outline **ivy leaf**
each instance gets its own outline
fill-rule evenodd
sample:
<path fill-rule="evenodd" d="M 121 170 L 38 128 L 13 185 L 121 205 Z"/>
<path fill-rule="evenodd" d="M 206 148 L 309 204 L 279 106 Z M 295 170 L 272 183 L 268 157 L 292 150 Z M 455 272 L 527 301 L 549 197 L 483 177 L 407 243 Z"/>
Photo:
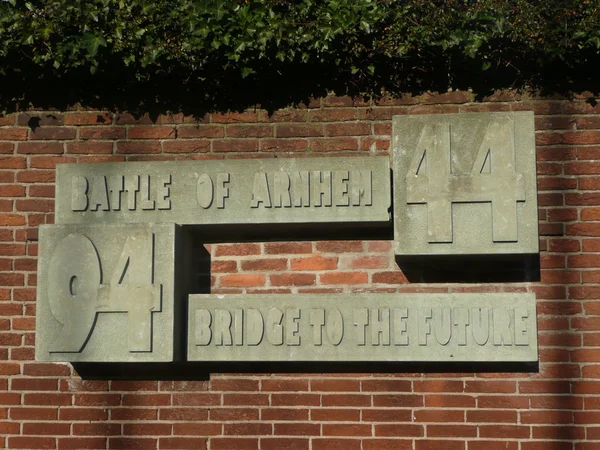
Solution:
<path fill-rule="evenodd" d="M 97 53 L 99 47 L 102 46 L 106 47 L 107 44 L 105 39 L 101 36 L 97 36 L 93 33 L 89 32 L 85 32 L 83 36 L 82 40 L 90 56 L 94 57 Z"/>

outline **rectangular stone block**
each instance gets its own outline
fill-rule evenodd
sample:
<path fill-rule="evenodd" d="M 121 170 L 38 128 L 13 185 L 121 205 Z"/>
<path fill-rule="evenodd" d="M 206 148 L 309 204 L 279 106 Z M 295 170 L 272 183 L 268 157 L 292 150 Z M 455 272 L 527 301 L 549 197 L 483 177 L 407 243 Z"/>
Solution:
<path fill-rule="evenodd" d="M 56 203 L 56 223 L 121 223 L 170 222 L 182 224 L 245 224 L 351 222 L 389 222 L 389 208 L 391 204 L 391 191 L 388 157 L 365 157 L 337 158 L 316 158 L 159 162 L 68 164 L 57 165 Z"/>
<path fill-rule="evenodd" d="M 186 288 L 175 283 L 175 272 L 178 268 L 182 243 L 178 236 L 182 229 L 174 224 L 146 224 L 112 225 L 101 224 L 97 225 L 45 225 L 40 227 L 39 244 L 36 333 L 36 361 L 129 362 L 171 361 L 180 356 L 181 295 Z"/>
<path fill-rule="evenodd" d="M 479 113 L 395 116 L 393 120 L 394 223 L 396 255 L 457 254 L 530 254 L 538 252 L 538 225 L 534 121 L 533 112 L 499 112 L 495 113 Z"/>
<path fill-rule="evenodd" d="M 341 362 L 345 361 L 480 362 L 535 362 L 538 358 L 535 295 L 528 293 L 500 293 L 462 294 L 359 294 L 337 295 L 189 295 L 188 360 L 201 361 L 318 361 Z"/>

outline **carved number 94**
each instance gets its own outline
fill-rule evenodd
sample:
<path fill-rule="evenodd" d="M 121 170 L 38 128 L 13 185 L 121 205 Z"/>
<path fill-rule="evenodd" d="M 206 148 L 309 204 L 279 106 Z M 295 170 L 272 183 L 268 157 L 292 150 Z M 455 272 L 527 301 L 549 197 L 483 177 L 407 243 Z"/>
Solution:
<path fill-rule="evenodd" d="M 59 241 L 51 257 L 48 279 L 48 296 L 50 309 L 56 320 L 62 324 L 63 328 L 52 347 L 52 352 L 79 352 L 83 350 L 94 329 L 98 313 L 128 313 L 128 348 L 130 352 L 152 352 L 152 312 L 161 311 L 161 285 L 153 284 L 154 234 L 149 231 L 141 231 L 128 236 L 108 284 L 104 284 L 102 276 L 102 265 L 96 248 L 90 239 L 81 234 L 70 234 Z"/>
<path fill-rule="evenodd" d="M 408 204 L 428 204 L 428 238 L 430 243 L 449 243 L 453 241 L 452 213 L 452 203 L 469 203 L 492 202 L 492 237 L 494 242 L 516 242 L 518 238 L 516 202 L 525 201 L 523 176 L 515 172 L 515 157 L 513 123 L 508 121 L 498 121 L 490 123 L 484 136 L 470 173 L 466 174 L 456 174 L 452 172 L 451 137 L 450 124 L 446 123 L 425 126 L 420 136 L 417 148 L 407 173 L 406 180 Z"/>

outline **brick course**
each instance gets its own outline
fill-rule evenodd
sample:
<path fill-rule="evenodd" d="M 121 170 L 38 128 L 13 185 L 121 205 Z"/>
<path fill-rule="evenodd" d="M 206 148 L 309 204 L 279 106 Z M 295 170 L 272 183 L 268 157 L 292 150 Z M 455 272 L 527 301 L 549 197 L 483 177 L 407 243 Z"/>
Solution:
<path fill-rule="evenodd" d="M 269 114 L 262 110 L 209 114 L 200 118 L 162 114 L 157 121 L 104 111 L 30 111 L 0 118 L 0 389 L 0 447 L 59 449 L 157 449 L 440 450 L 586 450 L 600 447 L 600 233 L 600 111 L 600 106 L 578 100 L 532 98 L 508 93 L 477 104 L 468 92 L 397 99 L 385 98 L 378 104 L 331 96 L 312 101 L 309 107 L 288 108 Z M 345 241 L 218 243 L 207 246 L 211 265 L 210 290 L 214 293 L 259 293 L 444 292 L 533 292 L 537 295 L 540 356 L 539 372 L 507 373 L 433 373 L 375 372 L 366 365 L 364 373 L 315 371 L 284 373 L 209 373 L 209 379 L 198 381 L 83 381 L 69 364 L 36 363 L 33 359 L 37 244 L 37 226 L 53 222 L 55 163 L 64 162 L 213 159 L 217 158 L 390 155 L 392 115 L 403 114 L 525 110 L 535 111 L 540 220 L 541 282 L 450 284 L 411 283 L 396 265 L 391 241 L 355 238 Z"/>

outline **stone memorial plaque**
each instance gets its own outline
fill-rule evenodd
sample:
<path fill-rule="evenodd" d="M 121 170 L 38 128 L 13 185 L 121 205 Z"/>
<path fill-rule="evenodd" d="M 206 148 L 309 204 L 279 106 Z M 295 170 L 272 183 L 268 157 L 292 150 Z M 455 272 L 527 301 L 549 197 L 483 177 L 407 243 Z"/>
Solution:
<path fill-rule="evenodd" d="M 181 228 L 173 224 L 99 225 L 45 225 L 40 227 L 39 246 L 36 333 L 36 361 L 132 362 L 153 361 L 172 361 L 177 355 L 173 352 L 179 345 L 180 305 L 178 288 L 175 284 L 176 256 L 176 236 Z"/>
<path fill-rule="evenodd" d="M 529 293 L 498 293 L 462 294 L 359 294 L 337 295 L 189 295 L 188 360 L 201 361 L 322 361 L 341 362 L 345 361 L 484 362 L 534 362 L 538 360 L 535 296 Z"/>
<path fill-rule="evenodd" d="M 249 160 L 62 164 L 57 166 L 56 201 L 56 223 L 119 223 L 172 222 L 182 224 L 248 224 L 338 222 L 352 223 L 369 222 L 390 222 L 391 193 L 388 157 L 354 157 L 350 158 L 313 158 Z"/>
<path fill-rule="evenodd" d="M 495 113 L 479 113 L 397 116 L 393 118 L 394 223 L 396 255 L 455 254 L 532 254 L 538 252 L 538 224 L 534 124 L 533 112 L 501 112 Z"/>

